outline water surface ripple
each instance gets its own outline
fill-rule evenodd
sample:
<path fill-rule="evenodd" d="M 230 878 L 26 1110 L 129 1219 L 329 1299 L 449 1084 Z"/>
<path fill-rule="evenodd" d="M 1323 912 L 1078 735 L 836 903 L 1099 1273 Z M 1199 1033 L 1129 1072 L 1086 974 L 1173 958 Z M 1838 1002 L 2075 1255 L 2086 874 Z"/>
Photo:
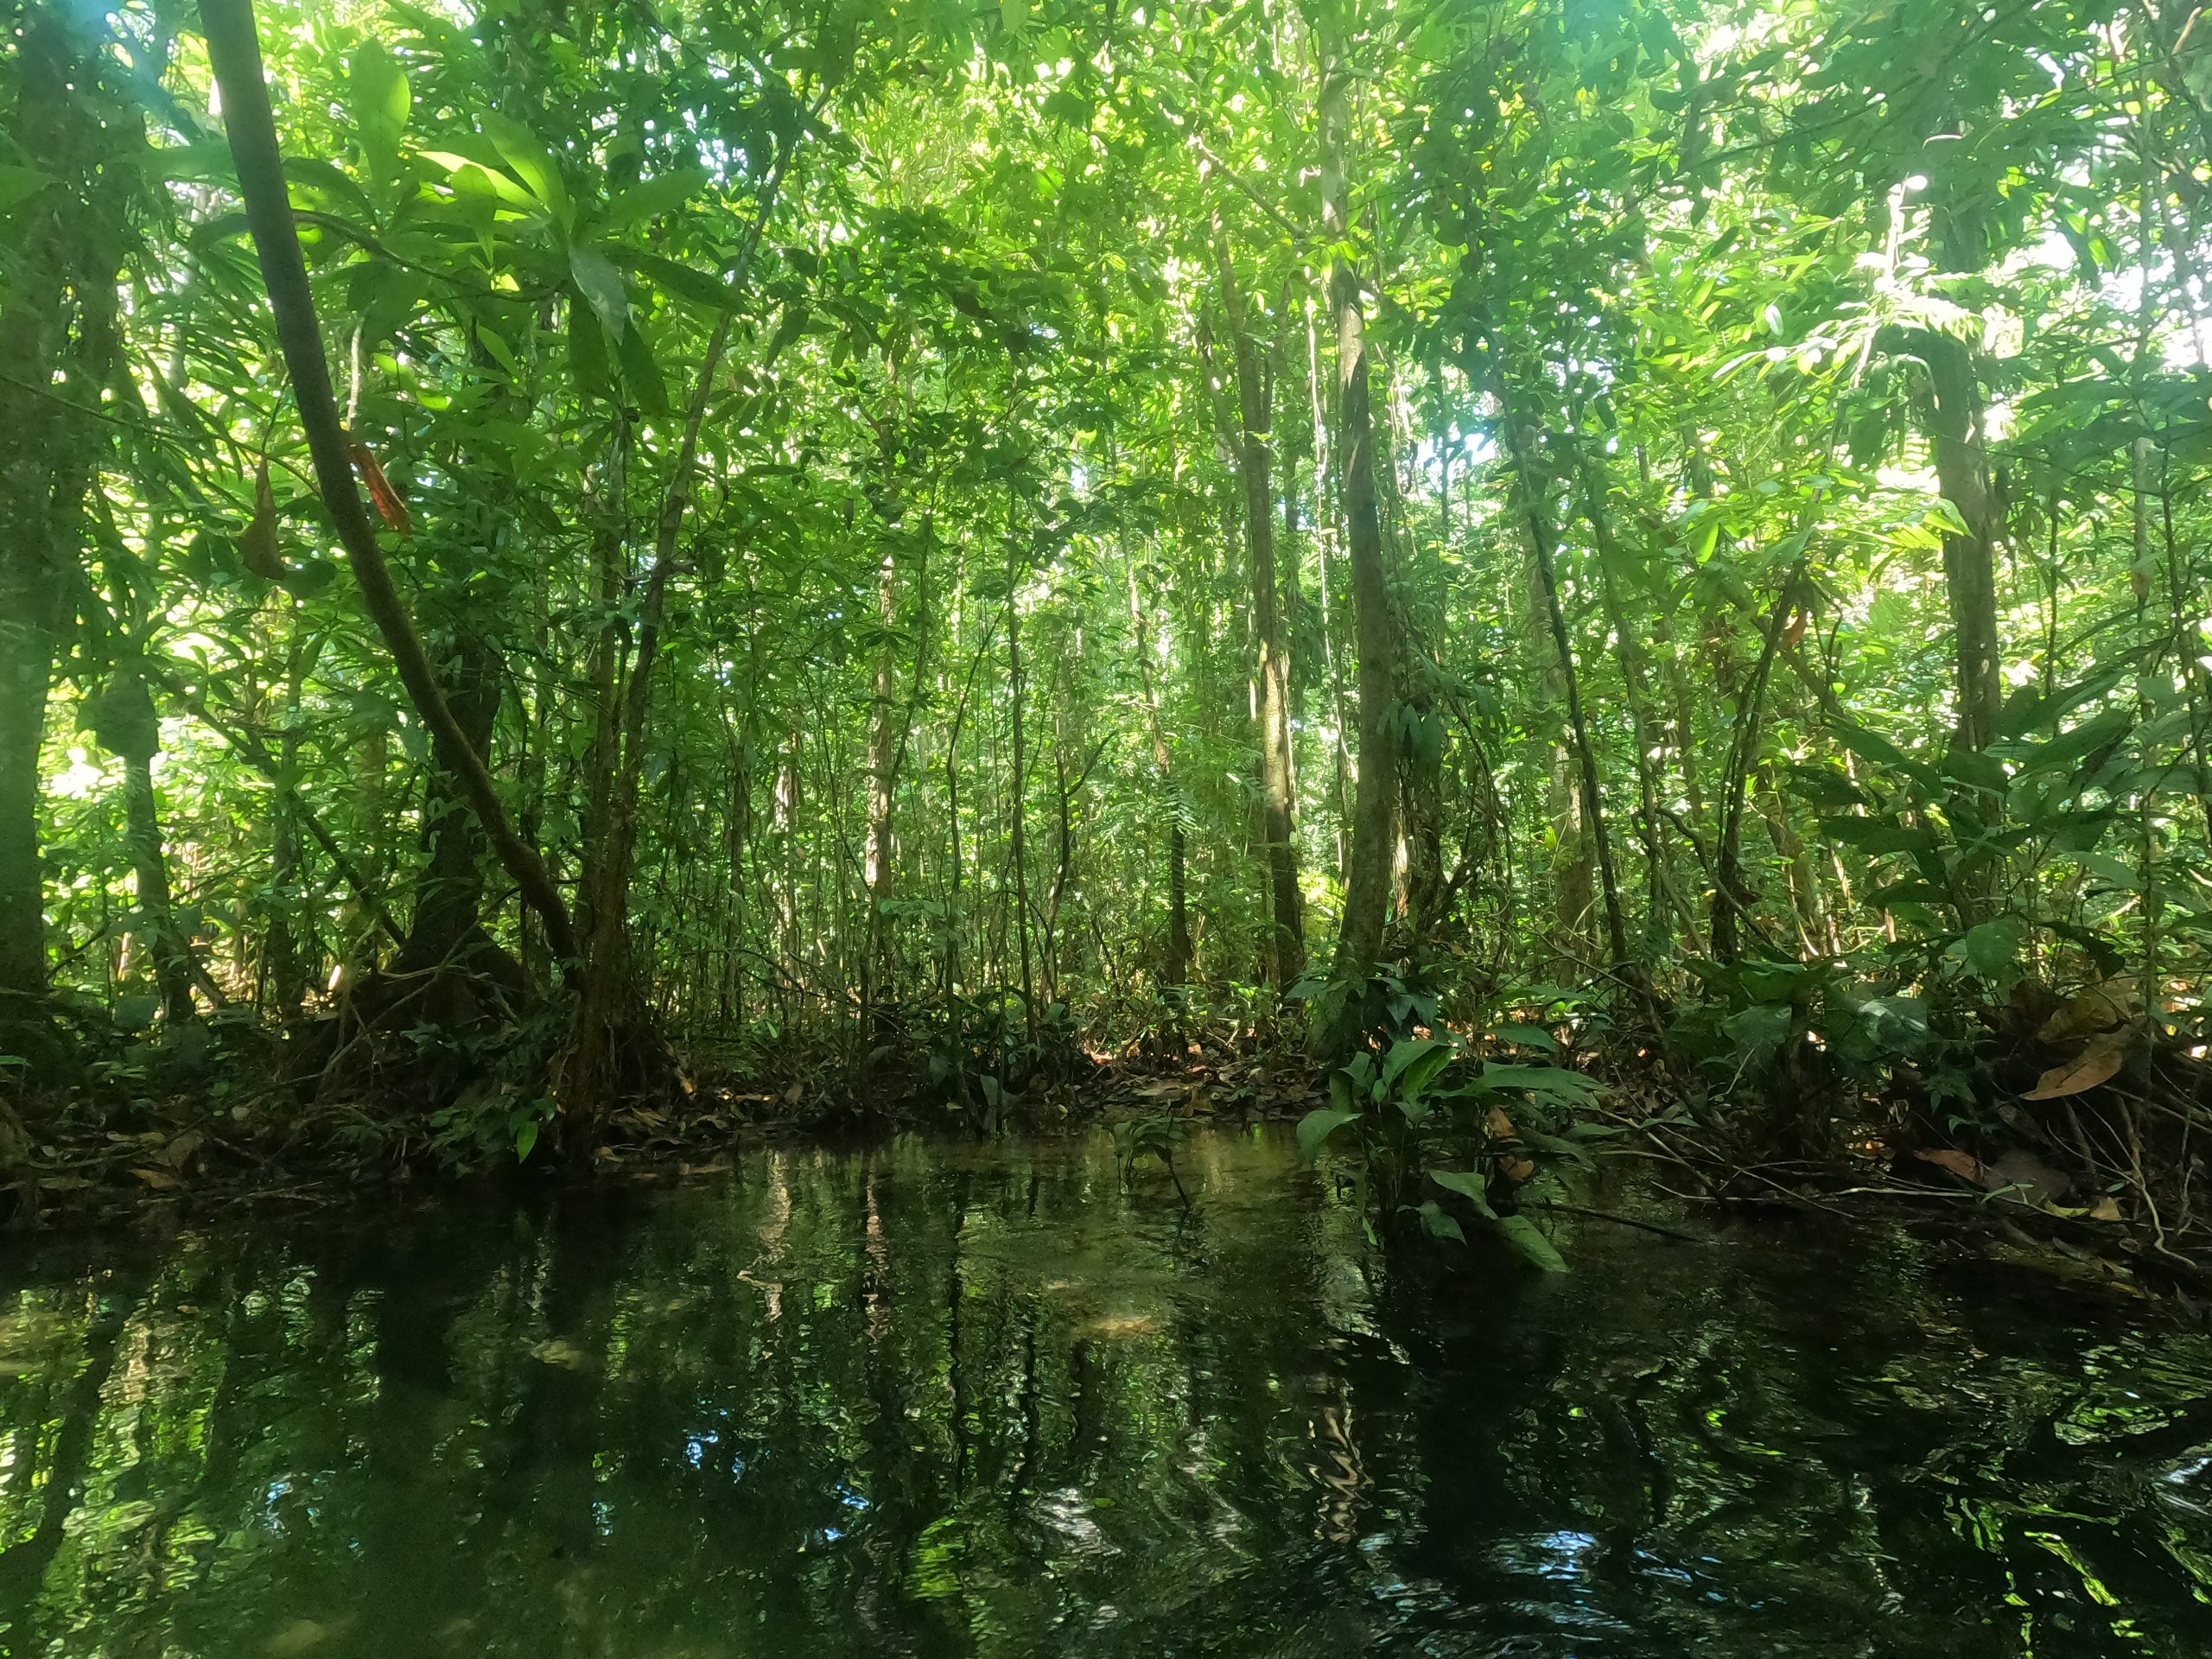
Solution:
<path fill-rule="evenodd" d="M 2212 1340 L 2023 1274 L 1943 1267 L 1910 1235 L 1745 1227 L 1694 1247 L 1594 1222 L 1561 1226 L 1573 1274 L 1542 1276 L 1478 1246 L 1452 1280 L 1408 1282 L 1369 1245 L 1351 1204 L 1298 1166 L 1280 1133 L 1207 1135 L 1183 1154 L 1193 1213 L 1153 1176 L 1123 1192 L 1106 1141 L 986 1147 L 906 1140 L 867 1153 L 759 1151 L 727 1176 L 556 1205 L 461 1204 L 185 1232 L 155 1243 L 16 1245 L 0 1283 L 0 1654 L 77 1659 L 509 1656 L 541 1659 L 752 1659 L 755 1656 L 1975 1656 L 2212 1655 Z"/>

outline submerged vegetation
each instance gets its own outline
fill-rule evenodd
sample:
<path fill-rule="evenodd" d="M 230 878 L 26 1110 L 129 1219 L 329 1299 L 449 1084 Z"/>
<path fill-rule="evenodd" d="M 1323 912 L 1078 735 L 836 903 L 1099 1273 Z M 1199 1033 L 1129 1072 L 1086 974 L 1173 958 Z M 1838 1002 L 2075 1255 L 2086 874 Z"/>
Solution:
<path fill-rule="evenodd" d="M 1300 1138 L 1357 1151 L 1361 1188 L 1446 1236 L 1483 1222 L 1556 1266 L 1515 1190 L 1618 1135 L 1777 1194 L 1869 1157 L 1964 1192 L 2002 1189 L 2166 1253 L 2203 1243 L 2203 962 L 2212 914 L 2212 39 L 2177 0 L 2033 0 L 1989 8 L 1879 0 L 1100 0 L 263 1 L 12 0 L 0 102 L 0 1023 L 13 1103 L 0 1142 L 26 1204 L 111 1173 L 149 1185 L 303 1147 L 467 1168 L 715 1132 L 743 1114 L 901 1101 L 996 1125 L 1065 1105 L 1109 1056 L 1214 1070 L 1147 1098 L 1312 1109 Z M 1130 1122 L 1122 1161 L 1176 1163 L 1175 1122 Z"/>

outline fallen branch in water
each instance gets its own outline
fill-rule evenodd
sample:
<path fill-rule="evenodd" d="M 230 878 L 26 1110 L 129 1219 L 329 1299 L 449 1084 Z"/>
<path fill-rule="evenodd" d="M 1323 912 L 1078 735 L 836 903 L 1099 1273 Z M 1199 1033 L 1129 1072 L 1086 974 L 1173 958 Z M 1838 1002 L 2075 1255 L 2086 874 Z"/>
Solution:
<path fill-rule="evenodd" d="M 1549 1200 L 1536 1200 L 1543 1208 L 1582 1217 L 1595 1219 L 1645 1231 L 1672 1239 L 1698 1244 L 1710 1243 L 1707 1238 L 1657 1224 L 1618 1214 Z"/>

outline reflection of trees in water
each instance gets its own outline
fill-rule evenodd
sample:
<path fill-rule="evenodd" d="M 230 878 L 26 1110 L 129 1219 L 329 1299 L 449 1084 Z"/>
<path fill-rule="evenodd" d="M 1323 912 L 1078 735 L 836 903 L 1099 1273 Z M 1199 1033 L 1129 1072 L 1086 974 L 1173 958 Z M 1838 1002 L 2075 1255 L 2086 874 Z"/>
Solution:
<path fill-rule="evenodd" d="M 2083 1347 L 2061 1332 L 2021 1330 L 1933 1283 L 1910 1248 L 1834 1261 L 1781 1249 L 1677 1251 L 1586 1236 L 1566 1288 L 1482 1257 L 1445 1280 L 1382 1271 L 1351 1215 L 1264 1147 L 1221 1135 L 1192 1143 L 1194 1211 L 1121 1190 L 1104 1149 L 982 1162 L 905 1142 L 858 1157 L 764 1154 L 725 1184 L 559 1208 L 423 1213 L 362 1225 L 181 1238 L 150 1263 L 48 1279 L 6 1301 L 0 1342 L 0 1644 L 16 1651 L 315 1652 L 1033 1652 L 1045 1631 L 1071 1650 L 1317 1651 L 1403 1631 L 1688 1643 L 1757 1652 L 1779 1630 L 1813 1651 L 1853 1651 L 1878 1629 L 1904 1653 L 1959 1616 L 2018 1596 L 2061 1652 L 2051 1610 L 2116 1603 L 2080 1626 L 2105 1641 L 2121 1618 L 2154 1632 L 2186 1616 L 2208 1530 L 2173 1505 L 2146 1513 L 2139 1446 L 2172 1462 L 2203 1439 L 2204 1346 L 2171 1347 L 2151 1374 L 2137 1338 Z M 1994 1625 L 1945 1651 L 2013 1651 Z"/>

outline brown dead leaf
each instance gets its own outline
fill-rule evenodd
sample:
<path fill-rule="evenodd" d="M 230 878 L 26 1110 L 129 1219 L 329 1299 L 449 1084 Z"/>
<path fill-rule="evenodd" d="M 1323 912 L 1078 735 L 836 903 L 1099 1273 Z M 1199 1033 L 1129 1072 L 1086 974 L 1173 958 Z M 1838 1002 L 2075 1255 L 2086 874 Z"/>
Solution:
<path fill-rule="evenodd" d="M 1486 1122 L 1487 1132 L 1494 1141 L 1509 1141 L 1517 1139 L 1517 1129 L 1505 1112 L 1494 1104 L 1490 1109 Z M 1535 1173 L 1535 1165 L 1531 1160 L 1507 1155 L 1499 1160 L 1499 1171 L 1507 1180 L 1516 1184 L 1529 1179 Z"/>
<path fill-rule="evenodd" d="M 349 454 L 357 474 L 368 491 L 374 506 L 388 527 L 402 534 L 410 536 L 413 532 L 411 519 L 407 505 L 391 484 L 372 450 L 349 433 L 346 437 Z"/>
<path fill-rule="evenodd" d="M 1912 1155 L 1916 1159 L 1943 1169 L 1971 1182 L 1980 1184 L 1986 1176 L 1984 1167 L 1979 1160 L 1968 1153 L 1950 1148 L 1922 1148 L 1914 1150 Z"/>
<path fill-rule="evenodd" d="M 160 1153 L 162 1161 L 173 1170 L 182 1171 L 204 1144 L 204 1137 L 199 1130 L 186 1130 L 168 1141 Z"/>
<path fill-rule="evenodd" d="M 2110 1193 L 2099 1198 L 2086 1211 L 2087 1218 L 2101 1222 L 2119 1223 L 2124 1218 L 2116 1199 Z"/>
<path fill-rule="evenodd" d="M 268 464 L 265 457 L 257 463 L 255 484 L 255 503 L 252 517 L 236 543 L 241 558 L 251 572 L 268 581 L 281 581 L 289 573 L 277 546 L 276 518 Z"/>
<path fill-rule="evenodd" d="M 2107 986 L 2093 985 L 2083 988 L 2049 1016 L 2037 1033 L 2044 1040 L 2058 1040 L 2092 1034 L 2123 1023 L 2132 1014 L 2131 1001 L 2125 991 Z"/>
<path fill-rule="evenodd" d="M 179 1186 L 176 1176 L 168 1171 L 140 1166 L 132 1168 L 130 1173 L 151 1189 L 157 1191 L 171 1190 Z"/>
<path fill-rule="evenodd" d="M 2125 1050 L 2120 1041 L 2108 1038 L 2093 1041 L 2078 1057 L 2047 1070 L 2040 1077 L 2035 1089 L 2026 1092 L 2022 1098 L 2031 1100 L 2054 1099 L 2079 1094 L 2104 1083 L 2118 1072 L 2125 1058 Z"/>
<path fill-rule="evenodd" d="M 804 1084 L 794 1082 L 785 1091 L 783 1097 L 785 1104 L 796 1106 L 804 1098 Z"/>

